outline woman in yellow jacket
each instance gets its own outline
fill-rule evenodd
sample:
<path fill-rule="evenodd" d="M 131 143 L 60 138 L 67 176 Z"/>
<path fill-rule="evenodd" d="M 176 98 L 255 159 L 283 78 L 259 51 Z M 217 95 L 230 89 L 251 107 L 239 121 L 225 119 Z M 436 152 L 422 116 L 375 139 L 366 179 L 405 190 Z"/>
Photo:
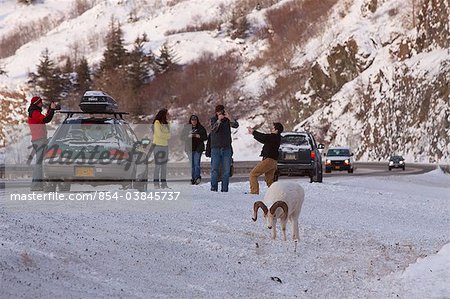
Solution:
<path fill-rule="evenodd" d="M 153 129 L 154 159 L 155 163 L 154 176 L 154 184 L 155 188 L 168 188 L 166 178 L 167 173 L 168 151 L 168 142 L 171 136 L 170 130 L 168 122 L 169 114 L 167 109 L 161 109 L 157 114 L 153 122 Z"/>

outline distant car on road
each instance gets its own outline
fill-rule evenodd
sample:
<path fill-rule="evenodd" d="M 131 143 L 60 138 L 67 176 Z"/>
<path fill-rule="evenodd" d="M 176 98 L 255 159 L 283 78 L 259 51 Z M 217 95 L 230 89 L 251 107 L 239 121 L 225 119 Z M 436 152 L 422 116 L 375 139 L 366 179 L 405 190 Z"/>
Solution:
<path fill-rule="evenodd" d="M 323 182 L 323 169 L 321 155 L 319 150 L 324 148 L 324 144 L 317 144 L 312 134 L 308 132 L 285 132 L 281 134 L 281 143 L 279 151 L 278 166 L 277 164 L 278 169 L 274 176 L 276 181 L 280 175 L 301 175 L 310 177 L 310 182 Z"/>
<path fill-rule="evenodd" d="M 330 174 L 333 170 L 342 171 L 346 170 L 349 173 L 353 173 L 354 167 L 353 154 L 349 147 L 330 147 L 325 155 L 326 156 L 325 167 L 325 172 Z"/>
<path fill-rule="evenodd" d="M 398 155 L 394 155 L 389 158 L 389 162 L 388 167 L 390 172 L 392 169 L 393 168 L 402 168 L 404 172 L 405 168 L 405 162 L 403 157 Z"/>

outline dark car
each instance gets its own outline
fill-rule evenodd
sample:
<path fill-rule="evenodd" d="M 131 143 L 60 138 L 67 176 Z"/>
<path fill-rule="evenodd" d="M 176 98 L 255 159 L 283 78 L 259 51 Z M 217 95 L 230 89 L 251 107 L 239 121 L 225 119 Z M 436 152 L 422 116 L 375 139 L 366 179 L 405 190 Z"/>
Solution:
<path fill-rule="evenodd" d="M 281 143 L 279 151 L 278 165 L 278 169 L 275 175 L 276 180 L 279 176 L 286 175 L 294 175 L 307 176 L 310 178 L 310 182 L 323 182 L 323 171 L 321 155 L 319 150 L 324 148 L 324 144 L 317 144 L 312 134 L 308 132 L 286 132 L 281 134 Z"/>
<path fill-rule="evenodd" d="M 109 184 L 119 184 L 125 187 L 135 188 L 141 191 L 147 191 L 148 167 L 148 146 L 150 142 L 147 138 L 139 141 L 129 124 L 123 119 L 121 113 L 110 114 L 106 113 L 62 112 L 67 114 L 67 117 L 59 127 L 48 143 L 48 149 L 43 162 L 44 178 L 44 191 L 55 191 L 58 185 L 60 191 L 70 191 L 72 183 L 88 184 L 93 186 Z"/>
<path fill-rule="evenodd" d="M 405 162 L 403 157 L 402 156 L 394 155 L 390 157 L 388 167 L 389 171 L 391 171 L 393 167 L 394 168 L 402 168 L 404 172 L 405 168 Z"/>
<path fill-rule="evenodd" d="M 354 165 L 353 156 L 354 155 L 349 147 L 330 147 L 325 155 L 326 156 L 325 167 L 325 172 L 330 174 L 333 170 L 336 171 L 346 171 L 349 173 L 353 173 L 354 169 Z"/>

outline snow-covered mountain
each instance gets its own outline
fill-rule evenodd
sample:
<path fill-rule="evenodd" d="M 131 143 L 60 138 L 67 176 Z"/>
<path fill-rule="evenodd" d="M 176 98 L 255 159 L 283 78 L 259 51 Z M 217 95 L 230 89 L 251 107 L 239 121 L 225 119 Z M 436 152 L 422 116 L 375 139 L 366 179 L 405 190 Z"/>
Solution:
<path fill-rule="evenodd" d="M 105 47 L 103 40 L 112 17 L 121 23 L 126 46 L 130 50 L 136 37 L 144 33 L 150 37 L 143 50 L 157 53 L 163 43 L 168 43 L 177 54 L 179 64 L 190 65 L 208 53 L 216 57 L 227 55 L 236 56 L 236 80 L 223 94 L 223 99 L 234 115 L 239 117 L 242 125 L 235 134 L 234 146 L 237 159 L 257 159 L 259 146 L 246 133 L 246 125 L 262 125 L 262 129 L 267 129 L 271 121 L 282 119 L 288 129 L 313 131 L 319 141 L 332 145 L 351 145 L 358 160 L 382 160 L 392 153 L 404 154 L 409 161 L 450 162 L 450 63 L 449 2 L 445 0 L 413 0 L 409 1 L 383 0 L 329 0 L 325 1 L 305 0 L 146 0 L 40 0 L 31 5 L 18 4 L 16 0 L 0 0 L 0 67 L 7 75 L 0 75 L 0 99 L 9 105 L 2 105 L 2 125 L 13 116 L 18 119 L 17 111 L 25 111 L 22 100 L 30 97 L 30 90 L 26 86 L 29 72 L 34 72 L 43 51 L 47 48 L 54 59 L 75 53 L 85 56 L 91 65 L 99 64 Z M 183 107 L 186 115 L 201 107 L 200 115 L 207 116 L 215 103 L 207 100 L 209 95 L 205 94 L 203 105 Z M 18 32 L 28 32 L 29 40 L 23 39 L 23 44 L 14 49 L 9 39 Z"/>

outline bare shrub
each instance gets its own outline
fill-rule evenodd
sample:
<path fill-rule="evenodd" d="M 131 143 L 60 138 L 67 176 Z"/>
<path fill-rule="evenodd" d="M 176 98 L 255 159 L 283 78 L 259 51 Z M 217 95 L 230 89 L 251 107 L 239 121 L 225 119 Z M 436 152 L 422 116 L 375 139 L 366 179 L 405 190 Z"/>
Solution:
<path fill-rule="evenodd" d="M 297 50 L 300 45 L 310 38 L 316 35 L 323 25 L 323 21 L 337 0 L 322 0 L 324 1 L 308 0 L 303 1 L 295 0 L 273 9 L 268 10 L 266 14 L 271 32 L 269 40 L 269 49 L 265 54 L 263 59 L 283 68 L 289 67 L 290 62 L 293 55 Z"/>
<path fill-rule="evenodd" d="M 37 21 L 19 25 L 13 30 L 8 34 L 2 37 L 0 41 L 0 58 L 4 58 L 8 57 L 12 55 L 23 45 L 42 36 L 60 24 L 64 19 L 60 18 L 50 19 L 49 17 L 45 17 Z"/>
<path fill-rule="evenodd" d="M 388 11 L 388 15 L 391 17 L 393 17 L 397 15 L 399 13 L 398 8 L 393 8 Z"/>
<path fill-rule="evenodd" d="M 258 7 L 262 9 L 270 7 L 275 4 L 279 2 L 279 0 L 241 0 L 236 3 L 236 7 L 238 7 L 242 10 L 246 12 L 248 12 Z"/>
<path fill-rule="evenodd" d="M 94 6 L 94 1 L 92 0 L 76 0 L 73 5 L 70 14 L 69 14 L 71 18 L 75 18 L 81 15 L 85 12 L 90 9 Z"/>
<path fill-rule="evenodd" d="M 97 32 L 93 32 L 89 34 L 87 38 L 87 43 L 89 46 L 89 50 L 92 51 L 96 51 L 100 48 L 102 48 L 105 44 L 104 39 L 104 35 Z"/>
<path fill-rule="evenodd" d="M 139 110 L 138 100 L 134 91 L 132 84 L 130 84 L 123 78 L 127 78 L 126 73 L 122 70 L 118 69 L 116 70 L 105 70 L 102 76 L 94 80 L 93 87 L 96 90 L 102 90 L 106 92 L 112 96 L 117 100 L 120 110 L 129 111 L 136 114 Z"/>
<path fill-rule="evenodd" d="M 22 4 L 29 5 L 33 4 L 33 3 L 37 1 L 33 0 L 17 0 L 17 2 Z"/>
<path fill-rule="evenodd" d="M 270 110 L 272 111 L 268 117 L 270 121 L 283 120 L 287 129 L 292 129 L 294 125 L 300 122 L 304 114 L 312 114 L 313 111 L 308 111 L 310 105 L 304 106 L 295 98 L 295 94 L 302 88 L 309 77 L 309 71 L 311 63 L 307 63 L 300 69 L 292 70 L 292 71 L 281 76 L 276 79 L 276 85 L 271 89 L 266 91 L 265 95 L 261 97 L 261 101 L 266 100 L 273 105 Z"/>
<path fill-rule="evenodd" d="M 208 31 L 212 31 L 217 29 L 220 27 L 221 21 L 219 20 L 215 20 L 197 25 L 189 25 L 184 28 L 175 30 L 169 30 L 165 32 L 166 36 L 180 33 L 191 32 Z"/>
<path fill-rule="evenodd" d="M 169 7 L 172 7 L 182 2 L 187 1 L 185 0 L 168 0 L 166 5 Z"/>
<path fill-rule="evenodd" d="M 139 97 L 141 103 L 145 103 L 142 108 L 142 112 L 150 112 L 160 107 L 169 105 L 181 107 L 194 107 L 201 102 L 203 106 L 199 105 L 199 111 L 204 111 L 204 101 L 211 98 L 225 98 L 230 88 L 234 83 L 237 77 L 237 69 L 238 61 L 233 52 L 229 52 L 217 58 L 209 53 L 205 53 L 200 59 L 189 65 L 169 71 L 157 76 L 154 80 L 142 88 Z"/>

